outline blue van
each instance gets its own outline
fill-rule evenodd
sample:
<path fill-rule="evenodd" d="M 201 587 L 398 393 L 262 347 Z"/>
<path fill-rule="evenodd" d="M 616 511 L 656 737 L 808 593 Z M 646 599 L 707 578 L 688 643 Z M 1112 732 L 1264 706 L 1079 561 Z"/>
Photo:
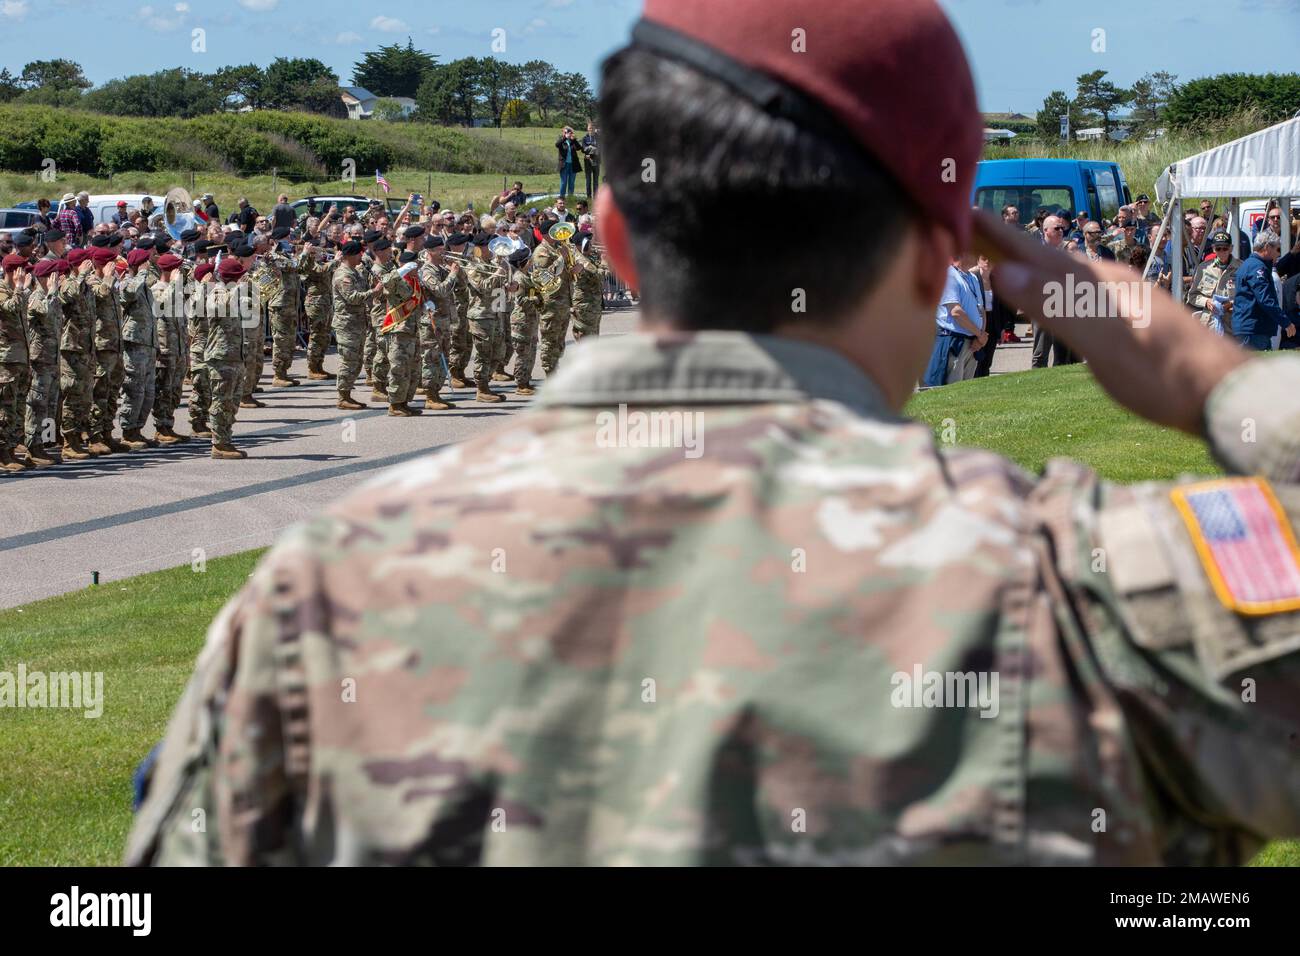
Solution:
<path fill-rule="evenodd" d="M 1132 197 L 1119 165 L 1111 162 L 1044 158 L 990 160 L 978 162 L 971 204 L 998 214 L 1008 204 L 1020 209 L 1020 220 L 1024 225 L 1032 222 L 1038 208 L 1046 207 L 1051 214 L 1060 213 L 1070 220 L 1079 210 L 1086 210 L 1092 219 L 1114 219 L 1120 205 L 1131 203 Z"/>

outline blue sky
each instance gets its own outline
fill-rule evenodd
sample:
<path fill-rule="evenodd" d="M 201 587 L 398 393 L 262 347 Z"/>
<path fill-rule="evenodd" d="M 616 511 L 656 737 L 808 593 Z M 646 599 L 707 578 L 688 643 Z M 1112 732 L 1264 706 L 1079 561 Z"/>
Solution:
<path fill-rule="evenodd" d="M 95 84 L 127 74 L 180 66 L 206 71 L 233 64 L 269 61 L 279 55 L 315 56 L 337 71 L 345 84 L 362 51 L 407 39 L 445 61 L 467 55 L 492 56 L 492 30 L 504 29 L 506 60 L 546 59 L 562 70 L 587 73 L 595 85 L 600 59 L 623 42 L 640 9 L 640 0 L 470 0 L 397 3 L 392 0 L 131 0 L 0 0 L 0 64 L 16 73 L 30 59 L 64 57 L 78 61 Z M 1116 83 L 1128 84 L 1148 71 L 1169 70 L 1182 80 L 1224 71 L 1262 72 L 1300 70 L 1300 0 L 1220 0 L 1193 4 L 1182 0 L 941 0 L 966 44 L 984 110 L 1034 112 L 1051 89 L 1073 91 L 1073 78 L 1092 69 L 1107 69 Z M 207 52 L 192 51 L 191 30 L 205 29 Z"/>

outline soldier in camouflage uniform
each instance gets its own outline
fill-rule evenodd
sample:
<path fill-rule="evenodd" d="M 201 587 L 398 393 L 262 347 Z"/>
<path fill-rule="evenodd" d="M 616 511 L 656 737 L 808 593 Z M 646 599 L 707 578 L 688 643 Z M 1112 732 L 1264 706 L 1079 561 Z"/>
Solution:
<path fill-rule="evenodd" d="M 425 300 L 423 317 L 420 326 L 421 352 L 421 384 L 426 396 L 426 410 L 447 410 L 454 406 L 441 397 L 440 391 L 447 383 L 448 362 L 446 358 L 453 318 L 456 313 L 455 287 L 459 277 L 460 265 L 453 260 L 449 269 L 444 267 L 443 251 L 444 243 L 441 236 L 433 235 L 423 240 L 424 258 L 418 273 Z"/>
<path fill-rule="evenodd" d="M 1054 461 L 1038 479 L 993 453 L 938 443 L 930 428 L 901 416 L 931 351 L 946 248 L 963 249 L 971 231 L 970 188 L 983 131 L 960 41 L 933 0 L 829 0 L 801 11 L 808 34 L 825 38 L 815 57 L 789 56 L 789 31 L 766 1 L 748 18 L 714 6 L 650 0 L 631 47 L 605 61 L 599 112 L 609 126 L 608 185 L 597 201 L 612 263 L 655 311 L 655 327 L 579 348 L 532 408 L 492 432 L 393 470 L 288 534 L 217 619 L 165 738 L 126 852 L 129 864 L 1136 864 L 1241 863 L 1268 838 L 1299 834 L 1300 564 L 1291 530 L 1300 517 L 1300 357 L 1254 358 L 1196 325 L 1181 304 L 1156 295 L 1147 314 L 1071 320 L 1044 308 L 1046 290 L 1070 282 L 1129 282 L 1131 271 L 1049 249 L 985 216 L 976 228 L 1002 295 L 1086 357 L 1095 376 L 1134 412 L 1203 437 L 1232 477 L 1218 482 L 1114 486 L 1076 462 Z M 811 245 L 743 267 L 697 224 L 701 208 L 734 210 L 740 232 L 762 229 L 770 204 L 740 201 L 757 189 L 810 208 L 855 190 L 880 225 L 864 248 Z M 1247 567 L 1224 577 L 1207 539 L 1247 543 Z M 798 285 L 820 312 L 790 336 L 789 289 Z M 1238 530 L 1228 526 L 1247 497 L 1272 502 Z M 926 84 L 909 83 L 919 60 L 938 65 Z M 828 99 L 811 129 L 809 99 L 808 87 Z M 642 181 L 645 155 L 660 157 L 656 181 Z M 938 183 L 945 157 L 956 164 L 951 184 Z M 683 257 L 690 273 L 661 268 Z"/>
<path fill-rule="evenodd" d="M 574 282 L 572 301 L 573 333 L 576 341 L 586 336 L 598 336 L 603 312 L 604 283 L 609 271 L 601 263 L 599 255 L 591 247 L 590 234 L 585 237 L 585 250 L 575 255 Z"/>
<path fill-rule="evenodd" d="M 307 242 L 298 258 L 298 268 L 304 294 L 304 307 L 309 326 L 308 349 L 308 379 L 316 381 L 333 380 L 334 375 L 325 371 L 323 367 L 324 357 L 329 345 L 332 304 L 331 281 L 339 258 L 324 262 L 318 261 L 320 250 L 314 237 L 308 237 Z"/>
<path fill-rule="evenodd" d="M 32 274 L 36 284 L 28 291 L 28 353 L 30 369 L 30 380 L 25 406 L 25 439 L 29 461 L 38 466 L 51 465 L 56 461 L 45 441 L 55 441 L 57 408 L 56 387 L 58 372 L 58 346 L 61 329 L 60 279 L 56 260 L 44 259 L 36 263 Z"/>
<path fill-rule="evenodd" d="M 368 308 L 370 322 L 366 346 L 373 351 L 367 367 L 367 381 L 372 391 L 372 401 L 388 402 L 389 368 L 388 352 L 379 335 L 379 330 L 387 311 L 386 298 L 379 288 L 384 279 L 397 268 L 390 239 L 380 238 L 369 245 L 368 250 L 372 257 L 368 274 L 371 289 Z"/>
<path fill-rule="evenodd" d="M 128 272 L 121 282 L 118 292 L 123 314 L 121 333 L 124 374 L 122 412 L 123 442 L 133 448 L 140 449 L 158 446 L 157 438 L 146 439 L 141 432 L 154 405 L 156 394 L 156 368 L 158 345 L 156 318 L 147 266 L 154 252 L 148 249 L 133 249 L 127 256 Z"/>
<path fill-rule="evenodd" d="M 542 369 L 547 377 L 553 375 L 564 351 L 572 304 L 572 288 L 573 282 L 568 250 L 560 248 L 563 244 L 551 239 L 543 228 L 544 241 L 533 251 L 531 272 L 545 270 L 553 274 L 558 273 L 561 280 L 557 290 L 545 296 L 540 315 L 540 348 Z"/>
<path fill-rule="evenodd" d="M 365 404 L 353 399 L 351 393 L 361 368 L 366 331 L 369 326 L 368 306 L 370 280 L 362 268 L 362 245 L 354 240 L 341 248 L 342 259 L 333 271 L 332 294 L 333 331 L 337 343 L 340 363 L 337 379 L 338 408 L 352 410 L 366 408 Z"/>
<path fill-rule="evenodd" d="M 1231 319 L 1235 287 L 1235 275 L 1242 263 L 1233 255 L 1231 237 L 1225 232 L 1216 232 L 1210 237 L 1215 256 L 1198 264 L 1194 273 L 1186 297 L 1187 304 L 1196 311 L 1196 318 L 1206 327 L 1212 326 L 1217 317 L 1220 330 L 1225 330 L 1230 334 L 1232 323 Z M 1222 297 L 1219 313 L 1214 312 L 1216 296 Z"/>
<path fill-rule="evenodd" d="M 298 325 L 299 291 L 298 258 L 279 251 L 279 243 L 290 236 L 291 229 L 282 226 L 273 230 L 270 235 L 274 244 L 264 258 L 264 267 L 273 274 L 274 280 L 269 286 L 267 305 L 272 338 L 272 365 L 274 375 L 272 385 L 279 387 L 297 386 L 298 381 L 289 376 L 295 348 Z"/>
<path fill-rule="evenodd" d="M 103 455 L 134 450 L 114 436 L 120 394 L 124 378 L 124 367 L 121 355 L 122 341 L 121 336 L 122 312 L 117 290 L 116 254 L 109 248 L 94 248 L 91 252 L 92 271 L 86 274 L 86 280 L 93 303 L 95 372 L 93 396 L 91 442 L 88 450 L 93 454 Z"/>
<path fill-rule="evenodd" d="M 419 266 L 415 252 L 402 252 L 396 268 L 382 275 L 377 295 L 385 305 L 386 313 L 394 315 L 394 322 L 378 336 L 387 357 L 389 415 L 395 417 L 411 417 L 420 415 L 423 410 L 409 406 L 420 387 L 420 333 L 419 324 L 425 315 L 417 273 Z"/>
<path fill-rule="evenodd" d="M 82 440 L 82 434 L 91 432 L 91 408 L 94 380 L 94 315 L 93 300 L 88 290 L 88 274 L 93 267 L 84 248 L 68 251 L 67 261 L 71 270 L 60 287 L 63 321 L 60 343 L 60 384 L 62 396 L 61 431 L 63 440 L 62 457 L 66 460 L 81 460 L 90 456 Z"/>
<path fill-rule="evenodd" d="M 474 345 L 474 370 L 477 402 L 495 403 L 504 401 L 504 396 L 491 390 L 490 385 L 501 329 L 498 309 L 508 295 L 506 278 L 499 270 L 480 257 L 479 263 L 466 270 L 467 281 L 471 299 L 467 314 L 467 318 Z M 486 236 L 482 242 L 476 241 L 476 248 L 481 254 L 486 252 Z"/>
<path fill-rule="evenodd" d="M 536 393 L 531 384 L 531 375 L 535 365 L 538 343 L 540 309 L 544 298 L 532 274 L 523 270 L 530 255 L 529 249 L 521 249 L 512 254 L 510 260 L 511 266 L 521 271 L 515 272 L 515 279 L 519 287 L 515 294 L 510 321 L 510 326 L 514 356 L 514 370 L 513 377 L 516 384 L 515 395 L 526 396 Z"/>
<path fill-rule="evenodd" d="M 32 282 L 26 257 L 12 252 L 2 260 L 3 278 L 0 282 L 0 467 L 9 472 L 21 472 L 32 465 L 15 458 L 16 447 L 21 444 L 24 421 L 24 402 L 29 388 L 30 370 L 28 359 L 28 303 Z"/>
<path fill-rule="evenodd" d="M 185 367 L 183 356 L 186 351 L 184 325 L 185 320 L 184 277 L 181 270 L 182 260 L 176 255 L 169 253 L 159 257 L 156 263 L 160 276 L 149 288 L 156 309 L 157 369 L 153 414 L 156 436 L 161 444 L 169 445 L 183 442 L 188 439 L 174 431 L 174 418 Z"/>
<path fill-rule="evenodd" d="M 196 284 L 187 300 L 187 313 L 191 391 L 189 406 L 189 419 L 193 438 L 210 439 L 212 434 L 208 424 L 208 414 L 212 399 L 211 386 L 205 362 L 209 322 L 209 299 L 216 290 L 214 265 L 208 261 L 197 263 L 193 271 L 193 279 Z"/>
<path fill-rule="evenodd" d="M 245 371 L 239 408 L 264 408 L 266 404 L 255 398 L 255 393 L 261 390 L 259 384 L 265 363 L 265 338 L 269 322 L 269 304 L 272 297 L 277 294 L 277 271 L 268 264 L 269 239 L 264 233 L 250 238 L 250 243 L 232 251 L 240 260 L 249 275 L 249 288 L 254 292 L 258 306 L 256 322 L 245 325 Z"/>
<path fill-rule="evenodd" d="M 261 313 L 258 298 L 249 287 L 243 263 L 237 258 L 224 258 L 217 270 L 222 284 L 211 293 L 205 305 L 207 312 L 207 337 L 203 362 L 206 369 L 211 398 L 207 416 L 212 438 L 211 458 L 219 460 L 242 460 L 248 455 L 233 445 L 233 426 L 240 403 L 240 395 L 247 371 L 246 352 L 250 345 L 247 338 L 250 331 L 258 332 L 262 324 L 253 317 Z M 261 342 L 259 338 L 255 345 L 260 348 Z"/>
<path fill-rule="evenodd" d="M 460 269 L 453 291 L 457 310 L 452 316 L 449 337 L 448 360 L 450 368 L 450 384 L 452 388 L 475 387 L 473 379 L 467 379 L 465 373 L 471 359 L 472 349 L 468 319 L 470 297 L 466 270 Z M 453 255 L 462 253 L 470 239 L 467 234 L 456 233 L 445 239 L 445 245 Z"/>

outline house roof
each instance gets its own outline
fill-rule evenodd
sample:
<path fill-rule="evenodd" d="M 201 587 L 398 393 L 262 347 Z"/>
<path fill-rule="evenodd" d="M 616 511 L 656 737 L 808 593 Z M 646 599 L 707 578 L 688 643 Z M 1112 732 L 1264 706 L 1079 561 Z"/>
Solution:
<path fill-rule="evenodd" d="M 352 86 L 348 87 L 340 87 L 341 93 L 345 96 L 350 97 L 358 102 L 376 99 L 377 97 L 364 88 L 357 86 Z"/>

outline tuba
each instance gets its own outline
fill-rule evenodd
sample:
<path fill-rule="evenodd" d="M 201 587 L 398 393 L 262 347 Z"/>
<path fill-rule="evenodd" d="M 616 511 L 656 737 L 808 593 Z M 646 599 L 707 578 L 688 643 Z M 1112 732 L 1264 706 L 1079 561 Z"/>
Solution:
<path fill-rule="evenodd" d="M 196 218 L 192 212 L 192 200 L 188 192 L 183 187 L 177 186 L 169 190 L 165 196 L 163 206 L 164 221 L 166 230 L 173 240 L 179 242 L 181 233 L 189 229 L 195 228 Z"/>

